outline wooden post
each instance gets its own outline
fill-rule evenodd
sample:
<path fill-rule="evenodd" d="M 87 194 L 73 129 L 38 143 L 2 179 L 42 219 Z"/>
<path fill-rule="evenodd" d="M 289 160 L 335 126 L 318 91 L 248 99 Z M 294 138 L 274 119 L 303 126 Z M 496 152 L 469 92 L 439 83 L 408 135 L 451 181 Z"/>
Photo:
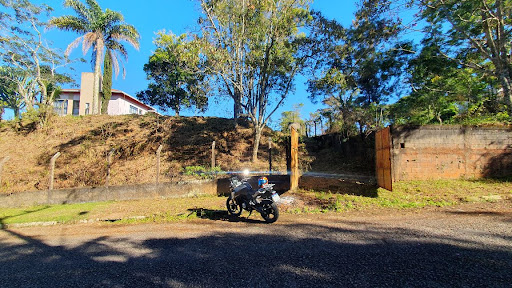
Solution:
<path fill-rule="evenodd" d="M 269 157 L 269 171 L 271 174 L 272 170 L 272 140 L 270 136 L 268 139 L 268 147 L 269 151 L 268 149 Z"/>
<path fill-rule="evenodd" d="M 157 185 L 159 183 L 160 167 L 160 157 L 161 151 L 163 147 L 161 144 L 157 150 L 157 159 L 156 176 L 156 181 Z"/>
<path fill-rule="evenodd" d="M 3 158 L 0 162 L 0 187 L 1 189 L 2 181 L 2 173 L 4 164 L 10 159 L 10 156 L 7 156 Z"/>
<path fill-rule="evenodd" d="M 107 171 L 105 187 L 108 187 L 109 185 L 109 183 L 111 172 L 112 157 L 114 152 L 115 152 L 115 149 L 111 149 L 109 153 L 108 152 L 107 167 Z"/>
<path fill-rule="evenodd" d="M 215 141 L 212 142 L 211 159 L 211 166 L 212 172 L 215 167 Z"/>
<path fill-rule="evenodd" d="M 290 168 L 291 172 L 290 177 L 290 190 L 295 190 L 298 188 L 299 178 L 300 177 L 298 163 L 299 163 L 298 158 L 298 143 L 299 133 L 298 131 L 300 126 L 296 123 L 294 123 L 290 125 L 291 137 L 291 141 L 290 145 L 291 145 L 290 153 L 291 163 Z"/>
<path fill-rule="evenodd" d="M 49 186 L 49 190 L 53 190 L 54 182 L 54 173 L 55 163 L 56 159 L 62 154 L 59 152 L 58 152 L 51 158 L 50 163 L 50 173 Z"/>

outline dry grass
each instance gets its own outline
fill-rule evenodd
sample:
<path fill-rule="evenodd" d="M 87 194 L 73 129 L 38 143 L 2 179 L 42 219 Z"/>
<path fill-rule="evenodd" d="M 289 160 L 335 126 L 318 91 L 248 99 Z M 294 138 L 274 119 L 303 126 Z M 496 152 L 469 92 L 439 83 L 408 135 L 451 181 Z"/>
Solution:
<path fill-rule="evenodd" d="M 372 196 L 358 196 L 345 193 L 338 193 L 307 191 L 288 192 L 280 196 L 292 202 L 284 201 L 279 204 L 281 214 L 351 213 L 356 212 L 360 216 L 377 215 L 387 215 L 398 211 L 420 209 L 433 209 L 452 206 L 462 210 L 466 207 L 486 207 L 490 203 L 496 203 L 495 208 L 510 211 L 512 204 L 512 181 L 486 180 L 472 181 L 468 180 L 442 180 L 438 181 L 417 181 L 401 182 L 396 185 L 395 191 L 391 192 L 373 187 L 377 193 Z M 122 224 L 148 222 L 171 222 L 197 219 L 198 216 L 216 220 L 227 215 L 225 205 L 226 197 L 206 196 L 201 197 L 166 199 L 154 199 L 73 204 L 4 209 L 0 209 L 0 226 L 21 223 L 35 222 L 76 223 L 83 221 L 92 222 L 113 222 Z M 361 186 L 354 194 L 365 195 L 371 187 Z M 253 219 L 259 217 L 257 213 L 253 214 Z M 243 217 L 247 217 L 248 213 L 244 212 Z"/>
<path fill-rule="evenodd" d="M 0 186 L 0 193 L 10 193 L 31 190 L 46 190 L 49 184 L 49 162 L 54 153 L 61 152 L 61 156 L 57 159 L 55 174 L 55 189 L 105 185 L 108 154 L 114 148 L 111 168 L 110 185 L 119 185 L 154 182 L 156 177 L 156 152 L 159 145 L 163 145 L 161 156 L 161 181 L 181 180 L 183 167 L 200 165 L 210 167 L 211 142 L 216 140 L 216 163 L 225 171 L 236 171 L 248 167 L 254 170 L 268 170 L 268 158 L 267 145 L 268 137 L 279 138 L 277 134 L 269 130 L 265 130 L 260 145 L 259 162 L 250 164 L 253 137 L 251 128 L 247 125 L 241 125 L 235 129 L 232 120 L 220 118 L 190 117 L 168 117 L 153 115 L 138 116 L 140 115 L 110 116 L 103 115 L 80 117 L 54 117 L 44 129 L 34 129 L 30 123 L 23 123 L 19 130 L 7 124 L 0 127 L 0 160 L 5 156 L 10 156 L 10 160 L 4 165 Z M 273 166 L 284 170 L 286 166 L 283 146 L 278 146 L 274 151 Z"/>

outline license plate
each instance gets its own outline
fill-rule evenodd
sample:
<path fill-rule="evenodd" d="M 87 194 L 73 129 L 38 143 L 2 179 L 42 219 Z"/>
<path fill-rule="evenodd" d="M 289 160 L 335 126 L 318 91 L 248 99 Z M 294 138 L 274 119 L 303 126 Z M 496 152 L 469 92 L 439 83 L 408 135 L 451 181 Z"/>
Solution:
<path fill-rule="evenodd" d="M 280 200 L 280 196 L 276 193 L 273 193 L 272 195 L 272 199 L 275 203 L 276 202 Z"/>

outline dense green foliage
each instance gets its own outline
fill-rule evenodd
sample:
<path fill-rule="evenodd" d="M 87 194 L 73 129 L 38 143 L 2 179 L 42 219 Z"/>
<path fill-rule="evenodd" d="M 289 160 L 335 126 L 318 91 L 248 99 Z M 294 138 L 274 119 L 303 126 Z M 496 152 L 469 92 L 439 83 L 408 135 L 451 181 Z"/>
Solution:
<path fill-rule="evenodd" d="M 509 81 L 510 75 L 510 33 L 501 34 L 511 28 L 508 16 L 502 13 L 512 9 L 512 4 L 508 1 L 426 1 L 419 1 L 419 15 L 427 24 L 424 29 L 424 35 L 419 52 L 409 62 L 408 81 L 411 86 L 411 92 L 390 107 L 390 119 L 395 123 L 431 124 L 456 123 L 469 124 L 510 122 L 509 112 L 512 107 L 510 103 Z"/>
<path fill-rule="evenodd" d="M 330 107 L 319 112 L 319 116 L 326 118 L 330 126 L 328 130 L 340 132 L 348 137 L 357 134 L 367 134 L 386 124 L 383 114 L 390 96 L 401 93 L 405 65 L 412 54 L 411 43 L 400 40 L 399 36 L 403 30 L 398 19 L 390 17 L 388 13 L 391 8 L 391 2 L 385 1 L 362 1 L 356 14 L 352 26 L 346 28 L 335 21 L 326 19 L 321 15 L 317 13 L 313 25 L 313 37 L 322 39 L 323 50 L 317 56 L 316 66 L 308 83 L 308 88 L 313 101 L 321 100 Z"/>
<path fill-rule="evenodd" d="M 512 27 L 509 19 L 512 8 L 512 1 L 405 0 L 401 1 L 361 0 L 351 27 L 345 27 L 316 13 L 312 36 L 323 40 L 323 51 L 308 83 L 312 100 L 322 100 L 329 107 L 318 112 L 319 117 L 325 119 L 329 124 L 327 131 L 338 132 L 344 135 L 367 134 L 387 124 L 452 124 L 511 123 L 512 108 L 511 91 L 512 61 L 511 57 Z M 414 44 L 411 40 L 408 32 L 422 30 L 423 38 L 420 43 Z M 413 19 L 406 22 L 401 19 L 400 15 L 414 15 Z"/>
<path fill-rule="evenodd" d="M 189 108 L 193 106 L 201 110 L 207 109 L 207 96 L 208 88 L 203 84 L 206 76 L 202 71 L 204 64 L 200 56 L 200 42 L 186 39 L 186 35 L 177 36 L 171 33 L 167 34 L 164 30 L 157 34 L 157 38 L 154 42 L 157 48 L 150 58 L 148 63 L 144 65 L 144 69 L 150 82 L 147 89 L 138 93 L 137 96 L 141 100 L 157 106 L 164 110 L 171 108 L 178 116 L 182 107 Z"/>
<path fill-rule="evenodd" d="M 311 49 L 307 48 L 309 41 L 300 30 L 310 19 L 308 0 L 250 1 L 226 0 L 215 1 L 200 0 L 202 16 L 198 21 L 201 33 L 178 37 L 170 35 L 171 39 L 164 45 L 157 44 L 159 49 L 151 57 L 145 69 L 149 79 L 153 80 L 146 91 L 140 93 L 138 98 L 151 101 L 159 106 L 170 107 L 178 113 L 181 106 L 190 106 L 192 100 L 196 106 L 203 103 L 197 101 L 198 97 L 210 95 L 229 96 L 234 101 L 234 116 L 235 120 L 243 113 L 252 122 L 254 131 L 253 161 L 256 160 L 262 131 L 278 107 L 283 104 L 288 95 L 294 88 L 295 77 L 305 66 Z M 166 36 L 160 33 L 159 40 Z"/>
<path fill-rule="evenodd" d="M 13 110 L 15 119 L 19 119 L 20 115 L 20 110 L 26 105 L 23 101 L 23 97 L 18 93 L 18 88 L 14 80 L 18 77 L 22 77 L 21 73 L 18 69 L 14 69 L 10 67 L 0 67 L 0 104 L 2 107 L 9 108 Z"/>
<path fill-rule="evenodd" d="M 108 112 L 108 104 L 111 98 L 112 94 L 112 78 L 113 74 L 112 67 L 112 58 L 110 53 L 106 53 L 104 60 L 103 78 L 102 85 L 102 93 L 101 110 L 101 114 L 107 114 Z"/>
<path fill-rule="evenodd" d="M 289 99 L 299 74 L 306 75 L 311 100 L 326 103 L 326 108 L 313 113 L 309 119 L 297 119 L 296 110 L 282 113 L 281 129 L 287 130 L 286 121 L 303 121 L 307 131 L 316 126 L 326 132 L 339 132 L 345 136 L 366 135 L 389 124 L 457 124 L 512 123 L 512 107 L 512 1 L 480 0 L 359 0 L 352 24 L 346 27 L 310 9 L 308 0 L 245 1 L 231 0 L 197 0 L 201 11 L 196 32 L 179 36 L 161 31 L 155 41 L 156 50 L 143 68 L 151 84 L 138 94 L 139 98 L 163 109 L 173 109 L 178 115 L 183 108 L 194 107 L 201 111 L 206 108 L 209 96 L 227 96 L 234 103 L 234 118 L 246 117 L 253 123 L 254 131 L 253 159 L 256 159 L 261 132 L 275 111 Z M 53 9 L 47 5 L 36 5 L 27 0 L 1 0 L 0 27 L 5 32 L 0 35 L 1 71 L 0 107 L 14 110 L 17 117 L 20 111 L 41 108 L 48 109 L 59 91 L 59 86 L 72 80 L 64 74 L 56 73 L 55 69 L 71 63 L 66 56 L 81 43 L 85 52 L 92 47 L 95 76 L 93 113 L 106 110 L 106 105 L 101 105 L 98 95 L 102 59 L 104 64 L 103 104 L 107 103 L 111 92 L 112 74 L 118 75 L 120 58 L 128 59 L 123 40 L 138 49 L 140 36 L 134 26 L 125 23 L 121 13 L 101 8 L 95 0 L 64 0 L 64 6 L 74 10 L 75 16 L 54 17 L 47 21 Z M 76 32 L 80 35 L 63 54 L 48 46 L 41 33 L 47 26 Z"/>

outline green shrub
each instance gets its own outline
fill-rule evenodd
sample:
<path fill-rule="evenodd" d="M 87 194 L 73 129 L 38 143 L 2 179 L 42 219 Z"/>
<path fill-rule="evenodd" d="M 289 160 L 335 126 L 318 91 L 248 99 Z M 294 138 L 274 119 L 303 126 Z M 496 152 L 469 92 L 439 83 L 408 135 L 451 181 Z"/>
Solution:
<path fill-rule="evenodd" d="M 223 172 L 221 168 L 217 166 L 212 168 L 206 168 L 202 166 L 186 166 L 184 170 L 184 174 L 190 176 L 196 176 L 202 179 L 215 178 L 215 175 L 219 173 Z"/>

